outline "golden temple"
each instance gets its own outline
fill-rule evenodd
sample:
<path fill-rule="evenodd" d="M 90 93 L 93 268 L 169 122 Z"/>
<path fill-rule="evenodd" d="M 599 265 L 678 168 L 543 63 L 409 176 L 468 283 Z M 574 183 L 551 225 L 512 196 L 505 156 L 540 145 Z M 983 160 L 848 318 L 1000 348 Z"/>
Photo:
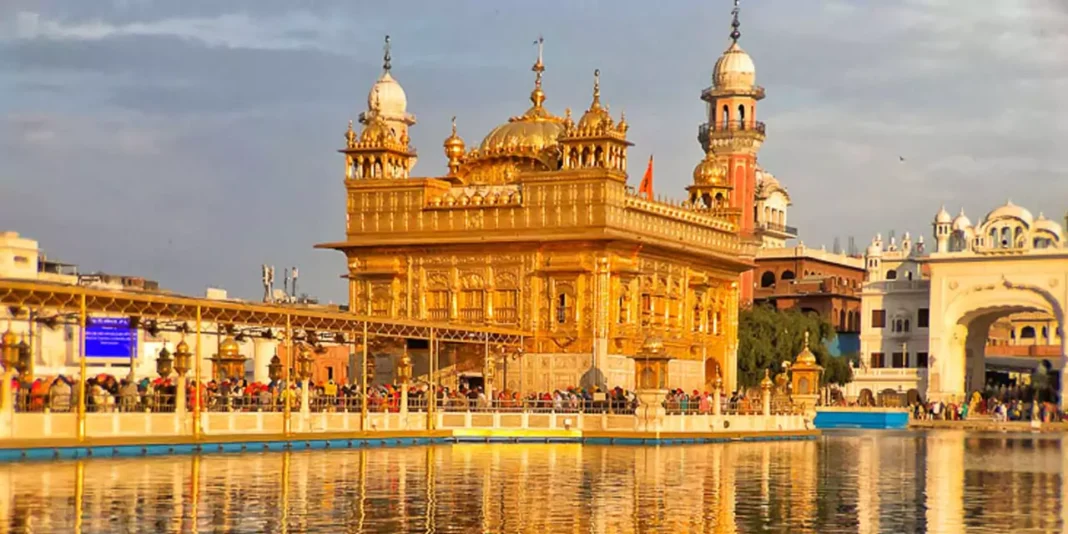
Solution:
<path fill-rule="evenodd" d="M 476 345 L 442 363 L 443 383 L 467 374 L 511 391 L 546 391 L 573 386 L 634 387 L 634 356 L 649 335 L 661 338 L 670 357 L 673 387 L 708 390 L 717 376 L 730 391 L 736 387 L 737 316 L 760 237 L 753 225 L 756 153 L 764 137 L 763 124 L 755 121 L 754 105 L 764 91 L 754 84 L 753 63 L 737 43 L 737 10 L 731 44 L 717 63 L 713 86 L 701 94 L 709 104 L 709 117 L 698 133 L 707 155 L 696 165 L 686 201 L 655 199 L 628 188 L 628 123 L 622 115 L 615 119 L 602 99 L 598 72 L 594 73 L 592 100 L 577 122 L 568 108 L 562 117 L 548 110 L 542 81 L 546 67 L 540 38 L 530 108 L 490 131 L 477 147 L 469 149 L 454 125 L 443 145 L 448 164 L 440 176 L 412 176 L 416 153 L 409 143 L 408 128 L 415 124 L 400 84 L 392 77 L 388 36 L 383 72 L 371 90 L 359 133 L 350 122 L 343 149 L 347 213 L 346 240 L 318 245 L 347 255 L 350 309 L 371 316 L 513 327 L 529 332 L 521 355 L 486 354 Z"/>

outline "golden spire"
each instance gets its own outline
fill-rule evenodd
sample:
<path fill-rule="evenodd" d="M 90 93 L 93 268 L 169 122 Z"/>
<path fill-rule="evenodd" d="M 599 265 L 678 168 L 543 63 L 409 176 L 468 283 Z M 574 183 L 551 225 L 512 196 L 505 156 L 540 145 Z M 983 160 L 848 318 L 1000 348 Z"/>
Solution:
<path fill-rule="evenodd" d="M 600 91 L 599 76 L 600 72 L 599 69 L 595 69 L 594 74 L 594 79 L 593 100 L 591 106 L 591 110 L 600 108 Z"/>
<path fill-rule="evenodd" d="M 540 36 L 535 42 L 538 47 L 538 55 L 537 60 L 532 69 L 536 74 L 535 87 L 531 94 L 530 98 L 535 108 L 540 108 L 545 100 L 545 95 L 542 89 L 542 75 L 545 70 L 543 59 L 543 48 L 544 38 Z"/>
<path fill-rule="evenodd" d="M 346 146 L 347 148 L 351 148 L 355 146 L 356 140 L 356 135 L 354 131 L 353 124 L 353 120 L 350 119 L 348 122 L 348 127 L 346 133 L 345 132 Z"/>
<path fill-rule="evenodd" d="M 443 145 L 445 154 L 448 160 L 448 167 L 451 174 L 456 174 L 460 167 L 460 161 L 465 152 L 465 142 L 457 135 L 456 117 L 452 116 L 452 128 L 451 135 L 445 140 Z"/>
<path fill-rule="evenodd" d="M 383 68 L 386 73 L 390 72 L 391 68 L 391 47 L 390 36 L 386 34 L 385 38 L 384 51 L 384 59 Z"/>

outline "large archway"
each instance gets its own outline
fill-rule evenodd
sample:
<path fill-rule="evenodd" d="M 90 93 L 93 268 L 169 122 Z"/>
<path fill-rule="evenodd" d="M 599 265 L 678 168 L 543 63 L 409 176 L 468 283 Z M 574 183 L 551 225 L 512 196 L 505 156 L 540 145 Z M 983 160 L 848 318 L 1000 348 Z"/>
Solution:
<path fill-rule="evenodd" d="M 1023 281 L 1015 282 L 1009 277 L 993 273 L 981 278 L 973 275 L 967 277 L 949 276 L 938 286 L 933 275 L 931 287 L 941 287 L 943 291 L 932 291 L 931 312 L 941 311 L 939 319 L 931 321 L 930 330 L 931 355 L 929 359 L 928 398 L 949 402 L 958 402 L 965 399 L 970 393 L 984 388 L 986 377 L 985 351 L 990 328 L 998 319 L 1020 312 L 1041 312 L 1054 317 L 1059 330 L 1063 332 L 1065 303 L 1068 299 L 1058 278 L 1046 278 L 1043 285 Z M 1062 335 L 1061 350 L 1061 385 L 1065 384 L 1063 359 L 1068 352 Z M 1061 395 L 1061 405 L 1065 406 L 1065 396 Z"/>

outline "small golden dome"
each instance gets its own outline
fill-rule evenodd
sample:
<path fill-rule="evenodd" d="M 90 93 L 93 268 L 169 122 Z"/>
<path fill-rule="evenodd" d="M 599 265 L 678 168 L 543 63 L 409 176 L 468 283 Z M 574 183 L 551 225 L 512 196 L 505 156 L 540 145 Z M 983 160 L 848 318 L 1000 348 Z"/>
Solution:
<path fill-rule="evenodd" d="M 765 374 L 763 378 L 760 383 L 760 387 L 765 390 L 771 389 L 774 385 L 774 383 L 770 377 L 770 373 L 768 369 L 765 369 Z"/>
<path fill-rule="evenodd" d="M 393 130 L 376 114 L 367 123 L 360 135 L 360 142 L 370 144 L 383 144 L 389 142 L 395 138 Z"/>
<path fill-rule="evenodd" d="M 175 353 L 185 354 L 190 352 L 190 348 L 186 341 L 183 339 L 177 344 L 176 348 Z"/>
<path fill-rule="evenodd" d="M 598 131 L 603 128 L 607 129 L 613 127 L 613 121 L 606 108 L 601 105 L 600 99 L 599 76 L 599 68 L 594 73 L 594 81 L 593 100 L 590 107 L 580 120 L 578 124 L 578 128 L 580 132 L 593 132 Z"/>
<path fill-rule="evenodd" d="M 237 357 L 239 354 L 239 343 L 232 337 L 227 337 L 222 342 L 219 348 L 219 354 L 223 357 Z"/>
<path fill-rule="evenodd" d="M 664 343 L 659 337 L 653 336 L 649 336 L 645 340 L 640 351 L 642 355 L 661 355 L 664 351 Z"/>
<path fill-rule="evenodd" d="M 16 334 L 9 329 L 0 338 L 0 344 L 7 346 L 15 346 L 18 342 L 18 338 Z"/>
<path fill-rule="evenodd" d="M 693 172 L 693 183 L 696 185 L 710 185 L 715 186 L 730 187 L 728 179 L 728 172 L 726 166 L 719 162 L 713 153 L 709 152 L 706 156 L 695 168 Z"/>
<path fill-rule="evenodd" d="M 815 355 L 809 350 L 809 332 L 806 331 L 804 335 L 804 342 L 805 344 L 803 350 L 798 355 L 795 360 L 795 365 L 810 366 L 815 366 L 817 362 Z"/>
<path fill-rule="evenodd" d="M 630 126 L 626 120 L 625 116 L 625 112 L 621 112 L 621 116 L 620 121 L 617 125 L 617 130 L 622 133 L 626 134 Z"/>
<path fill-rule="evenodd" d="M 457 158 L 463 155 L 465 148 L 465 144 L 462 138 L 457 135 L 456 117 L 452 117 L 452 129 L 451 134 L 444 142 L 445 153 L 448 158 Z"/>

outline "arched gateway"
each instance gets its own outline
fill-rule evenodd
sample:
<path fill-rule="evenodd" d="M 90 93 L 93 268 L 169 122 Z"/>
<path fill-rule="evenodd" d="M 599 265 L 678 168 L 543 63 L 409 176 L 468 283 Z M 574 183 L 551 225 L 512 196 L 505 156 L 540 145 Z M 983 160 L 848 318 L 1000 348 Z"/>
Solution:
<path fill-rule="evenodd" d="M 1043 217 L 1033 219 L 1030 214 L 1011 203 L 991 213 L 978 228 L 968 227 L 955 246 L 951 246 L 949 224 L 942 230 L 936 221 L 937 251 L 923 261 L 930 267 L 930 305 L 928 397 L 933 400 L 960 401 L 969 393 L 983 388 L 985 381 L 985 365 L 984 352 L 990 327 L 998 319 L 1017 312 L 1042 312 L 1055 318 L 1060 345 L 1060 361 L 1052 363 L 1060 366 L 1062 393 L 1066 382 L 1068 343 L 1064 337 L 1065 311 L 1068 307 L 1068 252 L 1058 228 L 1055 236 L 1051 230 L 1048 243 L 1041 234 Z M 1014 224 L 1019 227 L 1020 238 L 992 240 L 997 226 L 1010 227 Z M 1061 394 L 1061 406 L 1068 409 L 1068 395 Z"/>

